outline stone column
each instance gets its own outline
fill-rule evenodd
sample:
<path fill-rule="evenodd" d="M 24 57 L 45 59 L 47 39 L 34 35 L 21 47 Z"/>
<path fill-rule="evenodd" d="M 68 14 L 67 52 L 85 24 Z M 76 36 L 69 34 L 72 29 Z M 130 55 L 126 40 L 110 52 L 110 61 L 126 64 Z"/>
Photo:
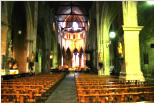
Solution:
<path fill-rule="evenodd" d="M 3 62 L 6 62 L 4 58 L 6 58 L 6 47 L 7 41 L 6 43 L 7 39 L 8 27 L 9 26 L 2 24 L 2 25 L 1 29 L 2 27 L 1 32 L 1 64 L 2 68 L 0 69 L 5 69 L 5 63 Z M 2 60 L 2 58 L 3 58 L 3 59 Z M 3 66 L 2 67 L 2 65 L 3 65 Z"/>
<path fill-rule="evenodd" d="M 97 55 L 97 63 L 98 75 L 103 75 L 103 68 L 99 66 L 100 65 L 98 64 L 103 62 L 103 47 L 102 38 L 102 34 L 101 29 L 102 25 L 100 25 L 100 20 L 101 22 L 100 16 L 101 14 L 99 10 L 99 2 L 96 2 L 96 14 L 97 28 L 97 50 L 98 48 Z"/>
<path fill-rule="evenodd" d="M 121 77 L 126 79 L 127 80 L 139 80 L 144 81 L 143 73 L 141 72 L 140 59 L 139 42 L 139 34 L 143 27 L 144 26 L 138 26 L 137 17 L 137 2 L 135 1 L 125 1 L 121 2 L 123 3 L 123 13 L 124 23 L 123 27 L 124 33 L 124 38 L 125 54 L 125 68 L 126 70 L 122 72 L 121 73 Z"/>
<path fill-rule="evenodd" d="M 37 34 L 37 26 L 38 22 L 37 24 L 38 20 L 38 3 L 39 2 L 35 1 L 34 6 L 34 17 L 33 21 L 34 19 L 33 25 L 34 23 L 33 28 L 33 42 L 34 40 L 33 45 L 33 49 L 35 52 L 35 57 L 36 55 L 36 51 L 37 53 L 36 48 Z M 34 65 L 34 71 L 37 75 L 39 70 L 37 69 L 39 69 L 38 66 L 38 61 L 36 62 L 35 60 Z"/>
<path fill-rule="evenodd" d="M 57 45 L 57 40 L 54 40 L 53 55 L 53 67 L 54 69 L 58 68 L 58 51 L 57 47 L 58 43 Z M 56 39 L 56 38 L 55 37 L 55 39 Z"/>
<path fill-rule="evenodd" d="M 146 46 L 148 55 L 147 57 L 148 61 L 147 67 L 148 66 L 147 70 L 148 72 L 147 71 L 149 80 L 151 77 L 152 75 L 153 77 L 154 69 L 154 48 L 151 48 L 151 44 L 154 44 L 153 39 L 152 37 L 151 40 L 150 39 L 148 43 L 147 41 L 147 48 Z"/>
<path fill-rule="evenodd" d="M 26 7 L 26 11 L 27 25 L 27 32 L 26 30 L 27 34 L 27 41 L 28 45 L 27 52 L 27 57 L 31 57 L 32 51 L 36 57 L 36 48 L 37 34 L 38 14 L 38 3 L 36 0 L 33 5 L 30 5 L 30 2 L 26 2 L 26 6 L 24 7 Z M 38 62 L 35 61 L 35 58 L 34 61 L 33 71 L 37 74 L 38 70 Z M 27 65 L 25 72 L 29 72 L 28 66 L 28 62 Z"/>
<path fill-rule="evenodd" d="M 41 73 L 42 72 L 42 68 L 41 70 L 42 64 L 41 66 L 42 62 L 42 51 L 40 49 L 38 52 L 38 69 L 39 67 L 38 72 Z"/>
<path fill-rule="evenodd" d="M 7 40 L 8 36 L 7 38 L 8 34 L 7 36 L 9 30 L 8 17 L 7 10 L 7 6 L 6 2 L 2 2 L 1 6 L 2 4 L 2 10 L 1 8 L 2 12 L 1 18 L 2 16 L 1 21 L 1 68 L 2 72 L 1 73 L 2 75 L 9 74 L 9 70 L 6 66 L 7 60 L 6 61 L 7 55 L 6 57 L 7 45 Z"/>
<path fill-rule="evenodd" d="M 103 56 L 104 70 L 105 68 L 104 73 L 106 75 L 110 75 L 110 55 L 109 48 L 110 44 L 109 35 L 109 27 L 111 26 L 107 25 L 107 22 L 105 21 L 103 29 L 103 49 L 104 55 Z"/>

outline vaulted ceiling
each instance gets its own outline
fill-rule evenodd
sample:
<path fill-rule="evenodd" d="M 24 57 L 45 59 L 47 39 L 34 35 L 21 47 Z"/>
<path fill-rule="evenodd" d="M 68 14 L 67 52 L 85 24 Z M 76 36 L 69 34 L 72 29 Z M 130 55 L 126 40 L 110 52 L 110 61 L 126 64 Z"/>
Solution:
<path fill-rule="evenodd" d="M 86 2 L 80 1 L 81 2 L 77 1 L 66 1 L 68 2 L 63 1 L 59 2 L 55 1 L 56 2 L 48 2 L 50 6 L 50 7 L 54 9 L 55 16 L 55 20 L 57 21 L 59 28 L 69 32 L 70 31 L 72 30 L 73 24 L 75 22 L 77 23 L 78 27 L 78 31 L 80 31 L 84 30 L 87 24 L 87 23 L 89 16 L 89 10 L 92 4 L 92 2 L 88 1 L 89 2 L 85 1 Z"/>

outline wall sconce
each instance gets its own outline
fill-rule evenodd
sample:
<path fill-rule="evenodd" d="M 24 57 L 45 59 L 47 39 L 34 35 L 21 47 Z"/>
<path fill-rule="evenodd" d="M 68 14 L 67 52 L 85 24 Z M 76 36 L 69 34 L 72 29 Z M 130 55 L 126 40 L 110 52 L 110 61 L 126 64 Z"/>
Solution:
<path fill-rule="evenodd" d="M 109 36 L 110 36 L 111 39 L 114 39 L 116 37 L 116 33 L 114 32 L 110 32 Z"/>
<path fill-rule="evenodd" d="M 22 33 L 22 31 L 20 30 L 18 30 L 18 34 L 21 35 Z"/>

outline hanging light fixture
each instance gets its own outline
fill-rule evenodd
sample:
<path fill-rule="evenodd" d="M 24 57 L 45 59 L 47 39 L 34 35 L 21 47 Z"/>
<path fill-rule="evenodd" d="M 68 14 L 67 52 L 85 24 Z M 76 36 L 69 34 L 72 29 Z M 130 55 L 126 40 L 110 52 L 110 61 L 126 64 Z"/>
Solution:
<path fill-rule="evenodd" d="M 109 35 L 111 39 L 115 38 L 116 34 L 115 32 L 110 32 L 110 34 Z"/>
<path fill-rule="evenodd" d="M 18 30 L 18 34 L 21 35 L 22 33 L 22 31 L 20 30 Z"/>

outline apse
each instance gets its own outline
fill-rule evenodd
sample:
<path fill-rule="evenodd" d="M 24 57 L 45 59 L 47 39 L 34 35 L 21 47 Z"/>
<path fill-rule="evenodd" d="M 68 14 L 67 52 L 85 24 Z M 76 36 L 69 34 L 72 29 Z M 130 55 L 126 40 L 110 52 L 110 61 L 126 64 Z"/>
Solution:
<path fill-rule="evenodd" d="M 85 58 L 84 53 L 85 49 L 86 41 L 87 30 L 85 29 L 88 25 L 87 24 L 88 18 L 86 14 L 85 15 L 85 11 L 80 8 L 76 6 L 71 4 L 71 5 L 67 7 L 63 7 L 63 9 L 59 8 L 59 10 L 55 13 L 57 14 L 56 17 L 58 24 L 58 41 L 60 45 L 62 51 L 63 47 L 65 51 L 69 48 L 69 49 L 71 53 L 71 60 L 66 60 L 62 54 L 61 58 L 61 66 L 64 65 L 64 66 L 70 64 L 72 68 L 84 68 L 85 64 Z M 83 53 L 81 54 L 78 52 L 74 52 L 74 50 L 80 51 L 81 47 L 83 49 Z M 69 65 L 68 67 L 70 67 Z"/>
<path fill-rule="evenodd" d="M 81 9 L 80 11 L 80 8 L 72 6 L 64 8 L 63 7 L 62 11 L 58 11 L 57 18 L 58 16 L 58 23 L 59 35 L 61 35 L 57 37 L 59 37 L 59 42 L 62 48 L 63 46 L 65 50 L 69 47 L 71 49 L 71 53 L 76 47 L 78 50 L 82 47 L 78 46 L 78 45 L 82 44 L 83 45 L 82 48 L 85 49 L 85 39 L 84 40 L 83 36 L 85 37 L 86 33 L 85 28 L 87 25 L 86 19 L 88 19 L 84 15 L 82 11 Z"/>

